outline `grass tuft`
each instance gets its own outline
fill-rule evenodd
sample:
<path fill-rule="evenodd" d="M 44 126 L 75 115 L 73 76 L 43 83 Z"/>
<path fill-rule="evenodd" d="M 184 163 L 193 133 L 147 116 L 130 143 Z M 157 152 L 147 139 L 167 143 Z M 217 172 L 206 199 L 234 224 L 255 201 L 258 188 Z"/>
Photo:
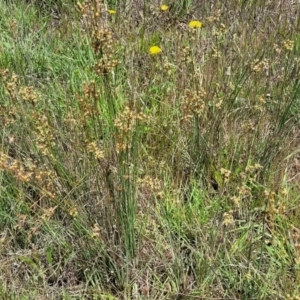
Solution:
<path fill-rule="evenodd" d="M 0 117 L 1 137 L 0 160 L 0 299 L 298 299 L 300 282 L 299 157 L 300 60 L 299 5 L 291 1 L 207 1 L 201 5 L 196 1 L 104 1 L 100 0 L 72 1 L 0 1 Z"/>

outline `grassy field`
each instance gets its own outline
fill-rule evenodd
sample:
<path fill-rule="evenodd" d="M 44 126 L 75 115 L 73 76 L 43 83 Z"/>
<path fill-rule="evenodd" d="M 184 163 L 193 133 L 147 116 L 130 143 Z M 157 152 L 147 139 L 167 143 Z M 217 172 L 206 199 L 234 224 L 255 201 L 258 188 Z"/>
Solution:
<path fill-rule="evenodd" d="M 282 0 L 274 1 L 256 0 L 208 1 L 186 0 L 107 0 L 67 1 L 59 0 L 0 0 L 0 130 L 0 299 L 161 299 L 300 299 L 300 15 L 300 1 Z"/>

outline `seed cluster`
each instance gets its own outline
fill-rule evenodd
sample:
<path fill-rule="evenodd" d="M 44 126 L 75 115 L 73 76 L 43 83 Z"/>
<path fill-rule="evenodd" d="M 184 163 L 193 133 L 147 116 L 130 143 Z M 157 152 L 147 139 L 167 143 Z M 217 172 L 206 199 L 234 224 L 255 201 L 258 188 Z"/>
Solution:
<path fill-rule="evenodd" d="M 224 182 L 226 185 L 229 181 L 231 173 L 231 171 L 224 168 L 221 168 L 220 170 L 221 174 L 223 177 Z"/>
<path fill-rule="evenodd" d="M 87 148 L 88 152 L 92 153 L 96 159 L 100 160 L 100 159 L 104 158 L 104 153 L 97 144 L 97 142 L 93 141 L 95 142 L 88 143 Z"/>
<path fill-rule="evenodd" d="M 188 120 L 192 119 L 195 115 L 200 116 L 201 116 L 205 108 L 205 104 L 204 99 L 206 94 L 204 90 L 202 89 L 198 91 L 192 91 L 188 89 L 185 92 L 183 99 L 181 108 L 182 112 L 182 120 Z"/>
<path fill-rule="evenodd" d="M 93 49 L 95 54 L 97 58 L 97 62 L 95 64 L 95 70 L 96 74 L 100 76 L 107 74 L 112 70 L 118 65 L 118 61 L 114 57 L 114 46 L 112 30 L 109 27 L 107 23 L 107 10 L 105 4 L 100 0 L 87 0 L 82 3 L 78 3 L 77 6 L 83 17 L 83 21 L 87 31 L 89 33 Z"/>
<path fill-rule="evenodd" d="M 139 122 L 147 120 L 147 116 L 144 113 L 135 111 L 128 106 L 125 106 L 124 110 L 117 116 L 114 122 L 114 125 L 117 129 L 117 140 L 116 149 L 117 153 L 130 149 L 132 145 L 132 141 L 131 140 L 133 132 L 135 129 L 138 123 Z"/>
<path fill-rule="evenodd" d="M 50 124 L 49 119 L 45 114 L 35 113 L 33 115 L 35 122 L 35 127 L 34 136 L 37 148 L 41 151 L 41 153 L 47 157 L 54 159 L 52 152 L 52 149 L 55 145 L 55 137 L 53 128 Z"/>
<path fill-rule="evenodd" d="M 4 170 L 11 174 L 15 178 L 23 183 L 32 183 L 39 188 L 41 194 L 40 198 L 48 197 L 47 198 L 55 199 L 56 197 L 55 188 L 54 183 L 57 177 L 53 170 L 49 170 L 44 166 L 45 171 L 37 167 L 33 162 L 28 159 L 25 163 L 13 158 L 2 152 L 0 152 L 0 169 Z"/>
<path fill-rule="evenodd" d="M 27 101 L 34 105 L 36 105 L 40 97 L 40 94 L 35 91 L 34 87 L 30 86 L 25 86 L 27 87 L 21 87 L 19 91 L 19 93 L 23 100 Z"/>
<path fill-rule="evenodd" d="M 11 99 L 19 102 L 20 101 L 26 101 L 34 105 L 36 105 L 40 97 L 40 93 L 37 92 L 33 86 L 22 86 L 19 79 L 19 76 L 14 73 L 10 74 L 9 70 L 7 69 L 3 69 L 5 70 L 0 70 L 0 76 L 4 85 L 6 95 Z"/>
<path fill-rule="evenodd" d="M 2 78 L 3 83 L 5 87 L 5 91 L 6 95 L 11 97 L 15 97 L 18 91 L 19 80 L 17 75 L 13 73 L 11 75 L 8 69 L 3 69 L 5 70 L 0 70 L 0 75 Z"/>
<path fill-rule="evenodd" d="M 160 195 L 163 189 L 163 185 L 161 181 L 157 178 L 147 175 L 146 175 L 143 177 L 138 178 L 137 183 L 139 187 L 139 189 L 142 189 L 144 194 L 148 192 L 147 191 L 152 194 L 152 193 L 157 196 L 161 196 Z"/>
<path fill-rule="evenodd" d="M 251 64 L 251 69 L 256 73 L 261 73 L 263 71 L 268 72 L 269 68 L 270 65 L 268 60 L 266 59 L 261 60 L 257 59 L 255 59 Z"/>
<path fill-rule="evenodd" d="M 84 123 L 89 118 L 95 115 L 97 111 L 97 107 L 95 107 L 95 99 L 99 99 L 100 95 L 96 88 L 95 81 L 94 82 L 93 80 L 88 83 L 84 82 L 83 85 L 82 89 L 83 95 L 77 95 L 77 99 L 79 106 L 81 114 L 81 116 L 79 116 L 80 120 Z"/>

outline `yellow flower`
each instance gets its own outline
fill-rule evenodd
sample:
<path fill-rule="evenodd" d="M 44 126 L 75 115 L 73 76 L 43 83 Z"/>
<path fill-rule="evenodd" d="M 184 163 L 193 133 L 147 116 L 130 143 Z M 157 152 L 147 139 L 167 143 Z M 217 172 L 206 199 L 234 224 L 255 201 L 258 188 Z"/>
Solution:
<path fill-rule="evenodd" d="M 169 6 L 163 4 L 163 5 L 160 6 L 160 9 L 163 11 L 165 11 L 169 9 Z"/>
<path fill-rule="evenodd" d="M 112 14 L 116 14 L 116 11 L 114 10 L 108 10 L 109 14 L 114 15 Z"/>
<path fill-rule="evenodd" d="M 149 52 L 150 50 L 150 54 L 154 55 L 158 54 L 162 52 L 161 48 L 157 46 L 152 46 L 151 48 L 150 46 Z"/>
<path fill-rule="evenodd" d="M 196 20 L 193 20 L 189 22 L 189 27 L 194 29 L 195 28 L 201 28 L 202 27 L 202 23 L 200 21 Z"/>

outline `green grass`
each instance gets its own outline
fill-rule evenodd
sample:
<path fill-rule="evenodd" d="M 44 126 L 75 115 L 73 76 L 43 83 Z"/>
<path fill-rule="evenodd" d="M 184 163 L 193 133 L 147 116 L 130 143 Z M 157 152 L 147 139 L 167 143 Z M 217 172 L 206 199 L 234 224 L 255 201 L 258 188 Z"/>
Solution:
<path fill-rule="evenodd" d="M 163 12 L 155 1 L 127 1 L 81 2 L 82 11 L 73 1 L 0 1 L 0 121 L 1 131 L 0 170 L 0 299 L 289 299 L 298 300 L 300 283 L 299 160 L 300 99 L 299 20 L 299 7 L 291 1 L 279 1 L 276 5 L 265 1 L 207 1 L 200 5 L 195 1 L 168 1 L 169 9 Z M 200 20 L 203 26 L 197 29 L 188 28 L 190 20 Z M 155 56 L 149 53 L 150 46 L 159 46 L 163 51 Z M 107 9 L 116 10 L 116 14 L 109 15 Z M 100 8 L 97 20 L 94 14 Z"/>

